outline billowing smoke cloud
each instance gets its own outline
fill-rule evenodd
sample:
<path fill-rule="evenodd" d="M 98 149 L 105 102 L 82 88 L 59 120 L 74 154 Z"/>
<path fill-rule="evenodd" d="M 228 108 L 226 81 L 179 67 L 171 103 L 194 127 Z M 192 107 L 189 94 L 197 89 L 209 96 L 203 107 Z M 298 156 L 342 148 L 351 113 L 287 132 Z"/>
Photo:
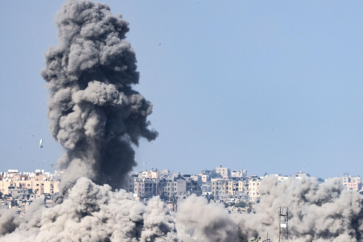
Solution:
<path fill-rule="evenodd" d="M 12 210 L 0 210 L 5 211 L 5 215 L 0 211 L 0 232 L 6 236 L 0 237 L 1 242 L 16 242 L 20 241 L 25 242 L 58 242 L 69 241 L 92 242 L 106 241 L 113 242 L 119 241 L 132 242 L 140 241 L 167 242 L 177 241 L 174 229 L 173 217 L 171 217 L 166 209 L 165 204 L 156 197 L 150 200 L 146 206 L 139 202 L 133 200 L 132 196 L 124 190 L 113 192 L 110 186 L 106 185 L 101 186 L 95 184 L 86 178 L 80 178 L 73 187 L 69 189 L 67 198 L 62 203 L 47 209 L 35 203 L 27 213 L 26 218 L 17 217 L 13 214 L 9 214 Z"/>
<path fill-rule="evenodd" d="M 180 238 L 185 242 L 199 241 L 202 242 L 217 242 L 221 241 L 228 242 L 233 242 L 237 241 L 238 229 L 237 225 L 224 207 L 224 204 L 218 203 L 209 203 L 205 198 L 192 195 L 179 206 L 177 215 L 176 216 L 176 227 Z"/>
<path fill-rule="evenodd" d="M 114 16 L 107 5 L 83 0 L 67 0 L 57 16 L 56 22 L 58 29 L 59 44 L 55 47 L 51 47 L 46 54 L 46 67 L 41 73 L 50 91 L 50 98 L 48 115 L 50 122 L 50 130 L 53 136 L 68 152 L 58 160 L 57 166 L 61 169 L 65 169 L 65 174 L 62 180 L 62 186 L 66 188 L 71 186 L 79 177 L 84 176 L 89 178 L 98 184 L 109 184 L 114 188 L 120 188 L 124 177 L 136 164 L 131 144 L 138 145 L 139 137 L 144 137 L 150 141 L 156 138 L 157 132 L 148 129 L 149 123 L 146 117 L 152 113 L 152 104 L 130 86 L 139 82 L 139 74 L 137 70 L 135 52 L 124 38 L 129 29 L 127 21 L 123 20 L 121 15 Z"/>
<path fill-rule="evenodd" d="M 289 207 L 289 225 L 290 241 L 303 242 L 317 241 L 322 242 L 357 242 L 362 241 L 363 225 L 363 198 L 358 192 L 345 190 L 338 179 L 320 184 L 313 178 L 298 180 L 293 179 L 279 183 L 274 177 L 267 177 L 262 183 L 260 190 L 262 194 L 261 202 L 255 206 L 255 213 L 247 214 L 228 214 L 222 204 L 209 203 L 202 197 L 190 196 L 178 206 L 178 211 L 175 218 L 169 214 L 163 202 L 158 197 L 152 198 L 146 206 L 139 202 L 133 200 L 132 196 L 123 190 L 113 192 L 109 185 L 97 185 L 86 178 L 80 178 L 73 187 L 68 190 L 68 194 L 62 203 L 50 208 L 44 208 L 41 201 L 34 202 L 24 218 L 16 216 L 11 210 L 0 210 L 0 242 L 27 241 L 83 241 L 133 241 L 152 241 L 156 242 L 177 241 L 191 242 L 196 241 L 224 242 L 237 241 L 245 241 L 237 237 L 240 232 L 249 241 L 257 235 L 264 239 L 267 232 L 274 242 L 277 238 L 278 224 L 277 208 L 281 206 Z"/>
<path fill-rule="evenodd" d="M 358 192 L 345 190 L 340 179 L 335 179 L 321 184 L 314 178 L 299 180 L 292 179 L 279 183 L 275 177 L 271 176 L 263 180 L 260 190 L 262 197 L 261 201 L 256 207 L 256 213 L 237 217 L 238 222 L 242 232 L 251 237 L 258 235 L 265 237 L 267 231 L 271 237 L 277 238 L 278 224 L 278 207 L 289 207 L 289 226 L 290 240 L 298 242 L 318 241 L 321 242 L 355 242 L 362 241 L 363 225 L 363 198 Z"/>
<path fill-rule="evenodd" d="M 0 236 L 1 236 L 5 234 L 10 233 L 14 231 L 18 225 L 18 224 L 16 221 L 15 211 L 4 208 L 2 209 L 0 209 Z"/>

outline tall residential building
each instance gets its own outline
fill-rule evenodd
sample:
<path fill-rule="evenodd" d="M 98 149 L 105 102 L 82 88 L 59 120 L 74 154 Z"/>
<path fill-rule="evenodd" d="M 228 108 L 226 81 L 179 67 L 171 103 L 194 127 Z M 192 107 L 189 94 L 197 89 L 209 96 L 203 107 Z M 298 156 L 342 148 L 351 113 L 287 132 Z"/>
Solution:
<path fill-rule="evenodd" d="M 134 191 L 134 178 L 136 178 L 138 177 L 134 175 L 130 175 L 130 174 L 126 176 L 124 183 L 122 188 L 126 190 L 128 192 L 129 192 L 133 193 Z"/>
<path fill-rule="evenodd" d="M 217 174 L 219 174 L 224 178 L 229 178 L 230 176 L 230 168 L 219 166 L 217 168 L 216 166 L 216 170 L 215 168 Z"/>
<path fill-rule="evenodd" d="M 259 187 L 260 189 L 261 179 L 258 177 L 252 177 L 248 182 L 248 193 L 250 200 L 250 201 L 255 202 L 259 200 L 260 198 Z"/>
<path fill-rule="evenodd" d="M 134 178 L 133 186 L 134 188 L 134 195 L 139 197 L 146 198 L 153 196 L 156 192 L 156 183 L 152 179 L 144 178 Z"/>
<path fill-rule="evenodd" d="M 228 180 L 218 179 L 212 179 L 211 183 L 212 187 L 211 191 L 213 196 L 214 196 L 214 199 L 218 199 L 216 200 L 222 199 L 227 196 L 228 196 Z"/>
<path fill-rule="evenodd" d="M 177 197 L 182 197 L 187 195 L 187 181 L 183 179 L 174 179 L 176 180 L 162 181 L 160 182 L 160 186 L 163 190 L 163 197 L 170 197 L 168 198 Z"/>

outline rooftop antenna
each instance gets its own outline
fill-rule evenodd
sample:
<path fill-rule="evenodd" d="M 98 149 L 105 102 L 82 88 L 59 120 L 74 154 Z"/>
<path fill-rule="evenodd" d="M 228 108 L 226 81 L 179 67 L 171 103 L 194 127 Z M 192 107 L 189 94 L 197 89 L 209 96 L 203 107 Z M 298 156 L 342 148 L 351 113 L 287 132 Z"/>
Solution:
<path fill-rule="evenodd" d="M 278 210 L 279 222 L 278 241 L 279 242 L 287 242 L 289 241 L 288 226 L 288 208 L 286 207 L 279 207 Z"/>
<path fill-rule="evenodd" d="M 159 195 L 158 192 L 158 171 L 156 171 L 156 195 L 158 196 Z"/>
<path fill-rule="evenodd" d="M 267 234 L 267 239 L 262 241 L 263 242 L 271 242 L 269 238 L 268 237 L 268 232 Z"/>

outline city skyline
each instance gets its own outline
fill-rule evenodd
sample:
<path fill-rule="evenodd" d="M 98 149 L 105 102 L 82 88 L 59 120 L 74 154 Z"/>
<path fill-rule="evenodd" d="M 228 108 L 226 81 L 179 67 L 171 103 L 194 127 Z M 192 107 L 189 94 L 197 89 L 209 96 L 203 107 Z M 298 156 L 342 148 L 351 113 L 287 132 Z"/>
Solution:
<path fill-rule="evenodd" d="M 0 48 L 0 117 L 0 242 L 37 241 L 80 241 L 239 242 L 299 241 L 360 242 L 363 236 L 363 184 L 359 167 L 363 154 L 363 87 L 361 66 L 363 45 L 362 8 L 363 2 L 317 1 L 279 1 L 261 3 L 253 1 L 219 1 L 195 0 L 190 2 L 109 0 L 105 4 L 88 0 L 57 0 L 38 2 L 5 2 L 0 10 L 1 43 Z"/>
<path fill-rule="evenodd" d="M 150 143 L 141 140 L 140 147 L 136 149 L 136 160 L 140 163 L 134 170 L 141 170 L 144 162 L 146 167 L 167 167 L 189 173 L 202 168 L 225 164 L 231 167 L 242 167 L 260 174 L 265 172 L 289 174 L 304 168 L 319 177 L 330 177 L 344 173 L 362 173 L 355 168 L 363 156 L 363 116 L 360 112 L 363 103 L 360 65 L 362 58 L 358 50 L 362 49 L 363 38 L 361 28 L 356 22 L 362 21 L 362 17 L 358 11 L 363 3 L 355 2 L 342 5 L 335 1 L 323 4 L 310 2 L 287 5 L 281 2 L 267 3 L 264 7 L 251 3 L 207 4 L 203 1 L 172 5 L 163 0 L 157 3 L 140 3 L 124 1 L 107 1 L 113 13 L 121 13 L 130 24 L 130 32 L 126 35 L 135 51 L 141 76 L 140 85 L 136 86 L 154 105 L 154 111 L 149 120 L 160 135 L 156 140 Z M 21 5 L 11 2 L 4 3 L 1 12 L 1 29 L 3 43 L 0 47 L 0 78 L 3 84 L 0 95 L 0 110 L 2 117 L 0 152 L 0 169 L 5 170 L 15 166 L 30 170 L 54 164 L 63 152 L 62 148 L 51 136 L 48 130 L 47 110 L 48 94 L 39 72 L 44 66 L 43 54 L 51 43 L 56 44 L 56 28 L 53 22 L 55 14 L 63 1 L 53 1 L 36 4 L 26 2 Z M 44 139 L 44 149 L 39 149 L 38 144 L 40 138 Z M 301 21 L 305 16 L 309 16 L 308 21 Z"/>

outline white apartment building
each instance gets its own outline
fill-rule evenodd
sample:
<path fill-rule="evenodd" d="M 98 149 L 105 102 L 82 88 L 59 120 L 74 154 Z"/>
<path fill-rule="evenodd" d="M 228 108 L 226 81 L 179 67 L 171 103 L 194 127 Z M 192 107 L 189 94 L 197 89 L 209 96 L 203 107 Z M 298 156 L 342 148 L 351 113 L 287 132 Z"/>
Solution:
<path fill-rule="evenodd" d="M 292 178 L 290 176 L 277 174 L 273 174 L 269 175 L 266 176 L 276 176 L 278 180 L 278 182 L 280 182 L 288 180 L 290 178 Z"/>
<path fill-rule="evenodd" d="M 231 177 L 241 178 L 246 177 L 247 177 L 247 170 L 243 169 L 242 170 L 238 170 L 234 171 L 231 172 Z"/>

